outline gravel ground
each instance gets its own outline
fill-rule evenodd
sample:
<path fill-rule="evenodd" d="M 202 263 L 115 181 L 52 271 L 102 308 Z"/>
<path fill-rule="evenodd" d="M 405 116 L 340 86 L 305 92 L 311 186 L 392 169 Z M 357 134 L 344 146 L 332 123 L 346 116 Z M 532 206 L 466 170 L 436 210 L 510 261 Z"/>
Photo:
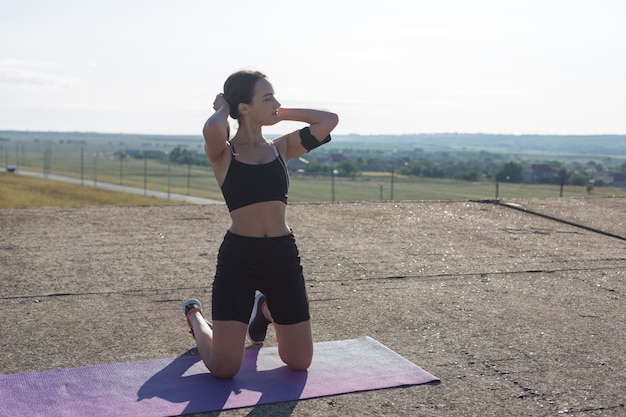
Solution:
<path fill-rule="evenodd" d="M 626 198 L 584 198 L 527 200 L 500 202 L 415 202 L 291 204 L 288 219 L 298 241 L 307 278 L 315 341 L 341 340 L 369 335 L 441 379 L 440 385 L 389 389 L 198 415 L 207 416 L 621 416 L 626 415 L 626 370 L 624 344 L 626 337 Z M 195 296 L 209 308 L 217 248 L 229 223 L 226 208 L 221 205 L 184 205 L 161 207 L 0 209 L 0 314 L 1 374 L 17 373 L 67 367 L 178 356 L 189 352 L 194 345 L 180 312 L 181 301 Z M 271 330 L 266 345 L 276 345 Z"/>

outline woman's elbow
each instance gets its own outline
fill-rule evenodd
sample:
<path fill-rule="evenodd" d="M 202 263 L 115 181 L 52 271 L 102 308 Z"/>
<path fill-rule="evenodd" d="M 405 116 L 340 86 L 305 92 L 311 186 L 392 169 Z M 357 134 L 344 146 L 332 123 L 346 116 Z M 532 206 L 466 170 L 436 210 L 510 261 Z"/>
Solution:
<path fill-rule="evenodd" d="M 337 114 L 335 113 L 329 113 L 328 118 L 328 123 L 331 127 L 331 130 L 338 125 L 339 122 L 339 118 Z"/>

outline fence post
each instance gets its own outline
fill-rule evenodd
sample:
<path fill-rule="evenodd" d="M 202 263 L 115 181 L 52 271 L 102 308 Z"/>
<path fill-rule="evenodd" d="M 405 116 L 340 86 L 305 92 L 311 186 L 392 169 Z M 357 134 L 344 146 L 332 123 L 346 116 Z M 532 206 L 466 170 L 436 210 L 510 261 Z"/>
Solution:
<path fill-rule="evenodd" d="M 51 147 L 48 146 L 44 151 L 44 157 L 43 176 L 44 178 L 48 178 L 49 173 L 50 175 L 51 167 Z"/>
<path fill-rule="evenodd" d="M 391 184 L 390 197 L 390 201 L 393 201 L 394 199 L 394 179 L 395 169 L 392 168 L 391 173 Z"/>
<path fill-rule="evenodd" d="M 144 151 L 144 196 L 147 195 L 147 155 Z"/>
<path fill-rule="evenodd" d="M 123 185 L 123 161 L 125 157 L 125 151 L 121 150 L 119 154 L 120 160 L 120 185 Z"/>
<path fill-rule="evenodd" d="M 94 157 L 94 188 L 97 188 L 97 153 Z"/>
<path fill-rule="evenodd" d="M 171 162 L 170 155 L 168 155 L 168 195 L 168 201 L 170 200 L 171 186 Z"/>
<path fill-rule="evenodd" d="M 331 169 L 331 180 L 332 198 L 332 202 L 336 201 L 335 200 L 335 175 L 336 171 L 335 169 Z"/>
<path fill-rule="evenodd" d="M 188 163 L 187 183 L 187 191 L 186 195 L 190 195 L 190 186 L 191 168 L 191 163 Z"/>

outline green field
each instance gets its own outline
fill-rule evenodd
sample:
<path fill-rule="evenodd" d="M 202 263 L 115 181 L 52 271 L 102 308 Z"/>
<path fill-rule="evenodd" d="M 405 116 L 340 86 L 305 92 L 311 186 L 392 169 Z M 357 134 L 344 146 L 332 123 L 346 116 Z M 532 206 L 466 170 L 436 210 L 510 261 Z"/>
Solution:
<path fill-rule="evenodd" d="M 433 200 L 476 200 L 496 198 L 496 184 L 489 182 L 468 182 L 448 180 L 430 180 L 396 176 L 392 179 L 391 175 L 370 175 L 361 175 L 356 179 L 296 176 L 291 178 L 290 202 L 370 201 Z M 0 177 L 0 208 L 63 206 L 89 206 L 110 205 L 123 206 L 173 204 L 178 203 L 157 198 L 100 189 L 94 186 L 93 178 L 84 178 L 84 185 L 72 184 L 41 178 L 1 172 Z M 560 188 L 555 185 L 503 184 L 498 185 L 498 199 L 525 198 L 551 198 L 560 196 Z M 220 199 L 219 190 L 211 173 L 206 170 L 192 169 L 190 180 L 190 195 Z M 626 196 L 626 189 L 613 187 L 596 187 L 589 194 L 584 187 L 565 186 L 562 197 L 609 196 Z M 187 167 L 170 168 L 170 192 L 185 194 L 187 189 Z M 167 174 L 147 178 L 148 189 L 167 190 Z M 143 188 L 144 178 L 140 175 L 129 175 L 124 178 L 123 184 Z M 116 183 L 114 174 L 100 174 L 97 181 Z"/>
<path fill-rule="evenodd" d="M 392 185 L 391 175 L 384 176 L 371 174 L 351 179 L 342 178 L 334 180 L 334 189 L 335 201 L 345 201 L 412 200 L 479 200 L 483 199 L 542 198 L 559 197 L 561 193 L 559 185 L 501 183 L 497 185 L 493 182 L 486 181 L 480 182 L 471 182 L 441 179 L 442 180 L 410 177 L 395 176 Z M 332 181 L 327 178 L 320 179 L 303 177 L 292 179 L 292 186 L 290 192 L 290 201 L 332 201 Z M 564 186 L 562 197 L 607 196 L 626 195 L 626 189 L 613 187 L 596 187 L 589 194 L 584 186 Z"/>
<path fill-rule="evenodd" d="M 113 204 L 119 205 L 156 204 L 164 203 L 155 198 L 124 194 L 129 200 L 123 200 L 119 197 L 104 197 L 119 194 L 97 188 L 99 183 L 108 183 L 212 199 L 223 200 L 210 167 L 169 163 L 166 157 L 161 160 L 126 157 L 121 159 L 116 154 L 125 149 L 140 149 L 160 152 L 165 155 L 177 146 L 196 152 L 202 152 L 202 138 L 184 137 L 47 133 L 22 132 L 0 140 L 0 166 L 16 165 L 19 171 L 32 171 L 44 177 L 49 174 L 81 179 L 82 186 L 64 184 L 42 179 L 34 193 L 24 184 L 31 181 L 20 175 L 0 177 L 1 205 L 28 207 L 46 205 L 62 205 L 67 206 Z M 289 202 L 424 200 L 463 200 L 529 198 L 552 198 L 561 196 L 560 185 L 540 184 L 496 183 L 488 180 L 473 182 L 394 175 L 388 172 L 365 172 L 353 178 L 321 176 L 292 175 Z M 622 187 L 595 187 L 589 192 L 583 186 L 564 186 L 562 197 L 609 196 L 626 196 L 626 189 Z M 8 192 L 8 178 L 22 184 L 21 189 L 14 183 Z"/>

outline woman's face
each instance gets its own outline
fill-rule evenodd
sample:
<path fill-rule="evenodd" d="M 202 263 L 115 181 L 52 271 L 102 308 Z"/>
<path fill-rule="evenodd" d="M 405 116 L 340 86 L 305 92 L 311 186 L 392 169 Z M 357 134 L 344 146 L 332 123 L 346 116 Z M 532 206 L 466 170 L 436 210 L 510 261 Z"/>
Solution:
<path fill-rule="evenodd" d="M 278 108 L 282 105 L 275 99 L 273 87 L 270 82 L 263 78 L 256 82 L 252 101 L 249 105 L 249 110 L 248 115 L 263 125 L 272 125 L 278 122 Z"/>

